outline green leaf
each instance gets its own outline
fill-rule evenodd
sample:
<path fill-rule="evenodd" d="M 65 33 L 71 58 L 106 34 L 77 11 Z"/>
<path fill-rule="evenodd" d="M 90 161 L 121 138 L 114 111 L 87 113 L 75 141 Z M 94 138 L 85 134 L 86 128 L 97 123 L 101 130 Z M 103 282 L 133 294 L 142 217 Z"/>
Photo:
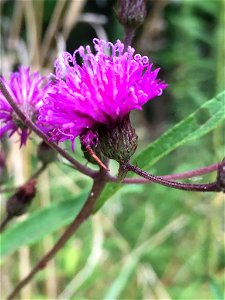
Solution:
<path fill-rule="evenodd" d="M 214 299 L 219 300 L 224 299 L 224 296 L 223 291 L 220 285 L 215 279 L 211 278 L 210 277 L 209 284 L 210 288 Z"/>
<path fill-rule="evenodd" d="M 56 230 L 70 223 L 80 211 L 87 197 L 87 193 L 78 196 L 71 200 L 64 201 L 54 204 L 47 208 L 45 208 L 33 213 L 24 221 L 16 224 L 7 230 L 1 235 L 0 244 L 1 244 L 0 251 L 0 256 L 1 258 L 12 253 L 19 248 L 24 245 L 29 245 L 34 243 L 39 240 L 46 235 L 51 233 Z"/>
<path fill-rule="evenodd" d="M 139 167 L 145 170 L 149 169 L 152 165 L 168 154 L 172 151 L 188 142 L 199 138 L 208 133 L 217 127 L 222 123 L 225 118 L 225 107 L 224 109 L 225 101 L 225 91 L 215 97 L 204 104 L 196 111 L 170 129 L 145 149 L 138 154 L 132 159 L 132 163 L 137 163 Z M 105 202 L 119 190 L 122 188 L 123 184 L 109 183 L 105 188 L 103 192 L 97 202 L 94 211 L 97 212 Z"/>

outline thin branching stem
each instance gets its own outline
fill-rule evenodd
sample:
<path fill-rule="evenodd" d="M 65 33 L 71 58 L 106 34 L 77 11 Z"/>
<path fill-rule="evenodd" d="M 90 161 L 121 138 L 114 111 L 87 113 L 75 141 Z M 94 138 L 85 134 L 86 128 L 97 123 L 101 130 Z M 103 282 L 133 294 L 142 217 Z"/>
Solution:
<path fill-rule="evenodd" d="M 216 192 L 220 191 L 220 190 L 216 181 L 211 183 L 203 184 L 191 184 L 181 183 L 164 179 L 164 178 L 159 176 L 155 176 L 146 172 L 139 168 L 130 164 L 131 163 L 127 162 L 123 164 L 123 168 L 127 170 L 127 171 L 131 171 L 144 178 L 152 182 L 172 188 L 189 191 L 206 192 Z"/>
<path fill-rule="evenodd" d="M 47 264 L 58 252 L 65 244 L 68 240 L 80 226 L 92 213 L 95 204 L 104 187 L 106 183 L 105 178 L 105 170 L 101 169 L 95 178 L 93 184 L 91 191 L 83 207 L 72 223 L 69 226 L 51 250 L 41 259 L 27 276 L 21 281 L 19 283 L 12 292 L 6 299 L 9 300 L 15 299 L 15 297 L 20 291 L 23 287 L 27 285 L 38 272 L 45 268 Z"/>
<path fill-rule="evenodd" d="M 6 215 L 6 216 L 3 220 L 0 225 L 0 233 L 2 233 L 7 225 L 11 220 L 13 217 L 9 215 Z"/>
<path fill-rule="evenodd" d="M 43 132 L 29 119 L 26 116 L 19 107 L 14 101 L 10 95 L 2 80 L 0 78 L 0 89 L 8 102 L 14 110 L 18 116 L 25 125 L 26 126 L 33 131 L 48 144 L 51 148 L 55 149 L 58 153 L 70 162 L 77 170 L 86 175 L 90 177 L 94 178 L 96 174 L 96 172 L 89 168 L 81 164 L 67 153 L 66 151 L 61 148 L 54 142 L 49 140 L 49 137 Z"/>
<path fill-rule="evenodd" d="M 171 174 L 159 176 L 160 177 L 167 180 L 172 180 L 187 179 L 200 176 L 205 175 L 209 173 L 217 171 L 219 164 L 217 163 L 215 163 L 208 166 L 180 173 Z M 120 183 L 129 184 L 147 184 L 151 183 L 151 181 L 147 179 L 143 178 L 126 178 Z M 106 178 L 107 182 L 118 182 L 118 178 L 107 173 Z M 64 163 L 66 165 L 71 168 L 75 168 L 72 165 Z"/>
<path fill-rule="evenodd" d="M 34 179 L 40 176 L 46 169 L 48 165 L 49 164 L 42 164 L 34 173 L 27 181 L 28 182 L 32 179 Z M 16 186 L 15 186 L 13 187 L 1 188 L 0 191 L 0 193 L 4 193 L 11 192 L 19 188 L 21 187 L 19 186 L 20 187 Z"/>
<path fill-rule="evenodd" d="M 38 177 L 45 171 L 48 166 L 48 164 L 43 163 L 40 167 L 40 168 L 35 171 L 37 172 L 34 172 L 34 173 L 28 181 L 31 179 L 34 179 Z"/>
<path fill-rule="evenodd" d="M 189 178 L 201 176 L 215 171 L 218 169 L 218 163 L 217 163 L 204 167 L 200 168 L 184 172 L 175 174 L 171 174 L 160 176 L 158 176 L 166 180 L 172 180 L 187 179 Z M 123 180 L 122 183 L 131 184 L 148 184 L 150 183 L 149 179 L 141 178 L 127 178 Z"/>

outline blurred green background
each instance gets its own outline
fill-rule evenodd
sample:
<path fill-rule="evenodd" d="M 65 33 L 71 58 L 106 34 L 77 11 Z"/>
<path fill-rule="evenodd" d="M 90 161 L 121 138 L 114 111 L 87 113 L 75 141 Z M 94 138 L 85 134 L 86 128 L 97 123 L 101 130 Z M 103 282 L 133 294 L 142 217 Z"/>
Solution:
<path fill-rule="evenodd" d="M 21 292 L 20 299 L 187 299 L 223 299 L 224 281 L 224 199 L 222 194 L 208 194 L 177 191 L 153 184 L 144 186 L 138 185 L 129 185 L 110 198 L 101 210 L 83 225 L 52 262 Z M 133 45 L 139 53 L 149 56 L 156 67 L 161 67 L 160 77 L 170 85 L 161 97 L 146 104 L 142 112 L 132 112 L 132 119 L 139 137 L 138 152 L 168 129 L 194 111 L 207 100 L 213 97 L 225 88 L 225 47 L 224 43 L 225 5 L 224 0 L 158 0 L 147 2 L 148 13 L 144 24 L 138 29 Z M 116 17 L 116 0 L 82 0 L 72 1 L 40 0 L 8 1 L 0 1 L 1 15 L 1 73 L 6 75 L 21 64 L 29 65 L 45 74 L 53 71 L 53 62 L 58 53 L 65 50 L 72 52 L 80 45 L 90 44 L 94 37 L 107 38 L 113 42 L 124 37 L 124 32 Z M 66 224 L 72 220 L 74 202 L 79 201 L 79 196 L 89 190 L 91 181 L 63 164 L 60 159 L 39 178 L 39 191 L 28 215 L 9 224 L 15 227 L 37 211 L 41 211 L 46 218 L 45 228 L 38 227 L 38 216 L 30 221 L 30 226 L 36 226 L 37 238 L 31 238 L 31 246 L 24 246 L 4 259 L 1 266 L 1 293 L 3 298 L 53 244 L 63 232 Z M 165 174 L 181 172 L 211 164 L 221 160 L 224 155 L 224 130 L 221 126 L 206 136 L 179 148 L 159 161 L 149 171 L 155 174 Z M 18 143 L 3 142 L 3 148 L 7 148 L 8 158 L 9 178 L 8 185 L 21 184 L 37 167 L 35 151 L 38 142 L 34 137 L 27 148 L 22 151 L 18 150 Z M 196 178 L 187 182 L 205 182 L 214 180 L 216 174 L 210 174 L 202 178 Z M 85 163 L 78 143 L 74 156 Z M 48 231 L 52 223 L 58 230 L 42 238 Z M 5 202 L 8 195 L 2 195 L 1 200 L 3 216 Z M 116 174 L 117 167 L 116 163 L 111 163 L 110 168 Z M 66 201 L 54 211 L 51 215 L 51 208 L 60 203 Z M 69 152 L 70 144 L 64 146 Z M 64 212 L 68 219 L 64 219 Z"/>

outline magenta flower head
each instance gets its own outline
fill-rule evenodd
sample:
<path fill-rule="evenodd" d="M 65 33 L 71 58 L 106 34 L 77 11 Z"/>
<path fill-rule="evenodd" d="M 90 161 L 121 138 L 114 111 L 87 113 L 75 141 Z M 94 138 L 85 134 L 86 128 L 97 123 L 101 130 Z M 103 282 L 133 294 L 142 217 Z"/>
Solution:
<path fill-rule="evenodd" d="M 118 40 L 115 44 L 97 39 L 93 39 L 94 49 L 93 51 L 90 46 L 83 47 L 79 47 L 72 55 L 66 52 L 55 62 L 56 73 L 53 80 L 51 93 L 48 94 L 44 101 L 44 105 L 40 110 L 39 119 L 40 123 L 46 126 L 50 129 L 53 138 L 59 142 L 69 139 L 73 142 L 77 136 L 82 136 L 88 132 L 88 137 L 93 136 L 99 140 L 101 147 L 101 136 L 100 132 L 104 126 L 112 131 L 118 124 L 122 124 L 125 120 L 129 119 L 129 113 L 133 110 L 141 110 L 143 105 L 151 99 L 162 94 L 167 85 L 156 78 L 160 69 L 153 70 L 152 66 L 147 57 L 139 54 L 135 54 L 135 50 L 129 46 L 126 51 L 123 43 Z"/>
<path fill-rule="evenodd" d="M 47 86 L 44 81 L 44 77 L 40 76 L 38 72 L 31 73 L 28 67 L 21 66 L 18 70 L 18 72 L 12 72 L 9 80 L 8 81 L 2 76 L 2 80 L 12 98 L 18 105 L 25 115 L 31 120 L 35 121 L 36 115 L 38 110 L 41 106 L 43 102 L 42 100 L 47 90 Z M 0 120 L 1 124 L 0 135 L 1 139 L 7 132 L 8 136 L 12 136 L 16 131 L 20 137 L 20 146 L 25 145 L 28 138 L 31 132 L 20 120 L 15 113 L 12 108 L 8 103 L 3 94 L 0 91 Z"/>

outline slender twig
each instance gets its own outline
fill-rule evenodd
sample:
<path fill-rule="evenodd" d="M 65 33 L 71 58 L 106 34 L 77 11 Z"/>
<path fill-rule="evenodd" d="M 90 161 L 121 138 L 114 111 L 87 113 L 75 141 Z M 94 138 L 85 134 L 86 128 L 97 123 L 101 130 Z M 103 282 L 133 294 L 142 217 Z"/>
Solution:
<path fill-rule="evenodd" d="M 127 170 L 127 171 L 131 171 L 135 173 L 140 176 L 145 178 L 152 182 L 156 183 L 172 188 L 189 191 L 208 192 L 216 192 L 220 191 L 220 190 L 216 181 L 211 183 L 203 184 L 189 184 L 181 183 L 173 181 L 166 180 L 163 178 L 159 176 L 155 176 L 148 173 L 135 166 L 131 165 L 129 162 L 127 162 L 123 164 L 123 168 Z"/>
<path fill-rule="evenodd" d="M 9 215 L 8 214 L 2 222 L 1 221 L 0 228 L 0 233 L 2 233 L 6 226 L 11 220 L 13 217 Z"/>
<path fill-rule="evenodd" d="M 40 168 L 33 174 L 29 180 L 32 179 L 34 179 L 40 176 L 46 169 L 48 165 L 49 164 L 42 164 Z"/>
<path fill-rule="evenodd" d="M 48 164 L 42 164 L 40 168 L 36 170 L 36 172 L 26 181 L 28 182 L 32 179 L 34 179 L 40 176 L 43 171 L 47 168 Z M 19 188 L 20 186 L 19 187 L 17 186 L 13 187 L 9 187 L 1 189 L 0 188 L 0 193 L 5 193 L 10 192 Z"/>
<path fill-rule="evenodd" d="M 218 168 L 218 163 L 217 163 L 204 167 L 200 168 L 184 172 L 175 174 L 172 174 L 160 176 L 162 178 L 168 180 L 174 180 L 191 178 L 193 177 L 200 176 L 216 171 Z M 131 184 L 145 184 L 150 183 L 149 179 L 141 178 L 127 178 L 123 180 L 122 183 Z M 115 180 L 116 182 L 116 177 Z"/>
<path fill-rule="evenodd" d="M 0 89 L 8 102 L 25 125 L 31 129 L 33 131 L 41 138 L 52 148 L 56 150 L 59 153 L 71 163 L 72 163 L 77 170 L 86 175 L 90 177 L 94 178 L 96 174 L 96 172 L 89 168 L 81 164 L 67 153 L 66 151 L 61 148 L 54 142 L 49 140 L 49 137 L 43 132 L 29 119 L 28 119 L 19 107 L 14 101 L 10 95 L 2 80 L 0 78 Z"/>
<path fill-rule="evenodd" d="M 7 300 L 15 299 L 15 297 L 22 288 L 29 283 L 32 278 L 40 271 L 45 268 L 47 264 L 57 253 L 74 233 L 85 220 L 92 214 L 93 208 L 106 183 L 105 180 L 105 170 L 101 170 L 95 178 L 94 180 L 92 189 L 83 207 L 72 223 L 69 226 L 52 249 L 40 260 L 32 270 L 15 288 L 12 292 L 7 298 Z"/>
<path fill-rule="evenodd" d="M 98 165 L 107 171 L 110 171 L 100 159 L 94 152 L 90 146 L 87 146 L 86 149 L 87 151 L 90 155 L 98 164 Z"/>
<path fill-rule="evenodd" d="M 159 176 L 162 178 L 167 180 L 171 180 L 186 179 L 200 176 L 205 175 L 212 172 L 217 171 L 219 163 L 217 163 L 204 167 L 180 173 L 171 174 Z M 147 179 L 143 178 L 126 178 L 120 183 L 129 184 L 147 184 L 151 183 L 151 181 Z M 106 176 L 107 183 L 108 182 L 118 182 L 118 178 L 107 173 Z M 75 168 L 72 165 L 64 163 L 66 165 L 71 168 Z"/>

